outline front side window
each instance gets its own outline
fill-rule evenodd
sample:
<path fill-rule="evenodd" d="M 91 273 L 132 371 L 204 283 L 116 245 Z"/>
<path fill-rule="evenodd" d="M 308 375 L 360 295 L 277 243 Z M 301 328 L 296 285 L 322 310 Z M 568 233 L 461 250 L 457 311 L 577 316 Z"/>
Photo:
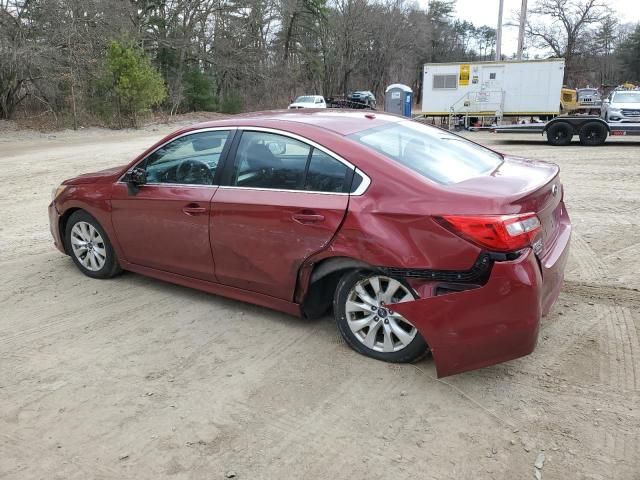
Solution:
<path fill-rule="evenodd" d="M 229 136 L 229 130 L 223 131 L 213 131 L 199 132 L 182 136 L 163 146 L 147 157 L 145 164 L 147 183 L 189 184 L 196 185 L 212 185 L 222 151 Z"/>
<path fill-rule="evenodd" d="M 296 139 L 282 135 L 266 132 L 244 131 L 237 149 L 231 182 L 232 186 L 285 190 L 300 190 L 318 192 L 346 193 L 350 191 L 353 169 L 320 150 Z"/>
<path fill-rule="evenodd" d="M 493 172 L 503 161 L 502 156 L 486 148 L 458 136 L 437 128 L 410 121 L 405 121 L 385 125 L 349 135 L 354 140 L 409 168 L 427 178 L 441 184 L 451 184 Z"/>

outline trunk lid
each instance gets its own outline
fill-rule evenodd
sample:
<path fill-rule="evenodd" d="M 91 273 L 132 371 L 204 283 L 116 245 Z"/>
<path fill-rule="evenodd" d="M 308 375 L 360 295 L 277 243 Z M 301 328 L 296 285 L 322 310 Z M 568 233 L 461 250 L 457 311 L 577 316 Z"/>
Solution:
<path fill-rule="evenodd" d="M 536 213 L 541 223 L 541 235 L 534 243 L 534 250 L 538 256 L 543 256 L 553 245 L 559 233 L 559 219 L 562 213 L 562 202 L 563 194 L 559 176 L 559 167 L 550 163 L 531 160 L 518 157 L 505 157 L 505 161 L 493 172 L 489 176 L 475 177 L 451 186 L 455 190 L 468 194 L 481 195 L 492 199 L 489 211 L 476 213 L 499 214 L 528 213 Z"/>

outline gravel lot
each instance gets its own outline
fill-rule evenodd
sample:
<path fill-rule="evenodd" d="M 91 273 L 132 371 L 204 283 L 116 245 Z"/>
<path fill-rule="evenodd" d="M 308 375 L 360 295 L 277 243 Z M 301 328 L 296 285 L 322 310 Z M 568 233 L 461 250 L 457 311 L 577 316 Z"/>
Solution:
<path fill-rule="evenodd" d="M 350 350 L 340 337 L 330 317 L 312 322 L 131 274 L 107 281 L 88 279 L 51 245 L 46 209 L 53 186 L 73 175 L 124 163 L 174 127 L 158 126 L 138 131 L 89 130 L 51 134 L 8 132 L 0 135 L 0 344 L 0 479 L 78 479 L 135 478 L 214 479 L 235 476 L 241 479 L 407 479 L 534 479 L 534 461 L 543 453 L 542 479 L 640 479 L 640 216 L 640 144 L 617 138 L 602 147 L 549 147 L 537 136 L 516 137 L 477 133 L 469 136 L 501 151 L 557 162 L 561 166 L 568 208 L 575 227 L 566 286 L 551 315 L 544 319 L 538 348 L 527 358 L 438 381 L 430 358 L 415 365 L 390 365 L 367 359 Z"/>

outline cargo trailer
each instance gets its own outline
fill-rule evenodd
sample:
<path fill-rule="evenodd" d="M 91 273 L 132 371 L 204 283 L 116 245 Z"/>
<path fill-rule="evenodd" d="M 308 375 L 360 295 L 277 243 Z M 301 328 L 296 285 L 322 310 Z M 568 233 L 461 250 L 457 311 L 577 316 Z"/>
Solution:
<path fill-rule="evenodd" d="M 565 64 L 564 59 L 546 59 L 548 60 L 471 62 L 465 63 L 435 63 L 425 64 L 423 70 L 422 103 L 422 115 L 438 117 L 450 116 L 487 117 L 497 117 L 534 116 L 548 118 L 559 114 L 561 93 Z"/>

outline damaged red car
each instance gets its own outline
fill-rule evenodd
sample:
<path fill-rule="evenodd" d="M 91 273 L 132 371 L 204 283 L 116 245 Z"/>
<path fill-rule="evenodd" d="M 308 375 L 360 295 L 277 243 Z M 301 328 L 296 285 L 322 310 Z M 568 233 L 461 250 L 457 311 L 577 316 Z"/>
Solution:
<path fill-rule="evenodd" d="M 571 228 L 557 165 L 503 155 L 454 134 L 399 117 L 376 113 L 301 110 L 258 113 L 194 125 L 167 136 L 127 165 L 66 180 L 55 191 L 49 210 L 50 224 L 56 247 L 71 258 L 83 273 L 94 278 L 109 278 L 125 270 L 305 317 L 319 317 L 332 309 L 340 332 L 351 347 L 365 355 L 389 362 L 412 362 L 431 352 L 440 377 L 525 356 L 534 350 L 540 322 L 559 295 L 568 253 Z"/>

